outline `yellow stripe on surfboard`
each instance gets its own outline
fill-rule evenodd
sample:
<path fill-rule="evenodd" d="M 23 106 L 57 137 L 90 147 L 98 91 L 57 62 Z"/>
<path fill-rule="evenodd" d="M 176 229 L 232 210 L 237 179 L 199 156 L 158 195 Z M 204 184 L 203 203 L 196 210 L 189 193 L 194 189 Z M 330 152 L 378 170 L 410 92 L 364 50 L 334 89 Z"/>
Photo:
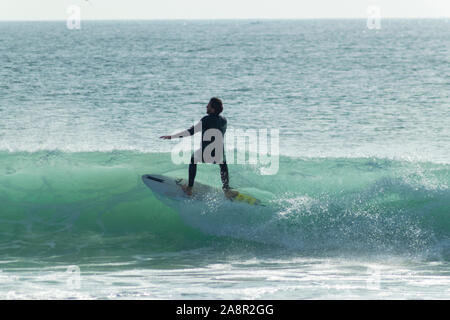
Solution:
<path fill-rule="evenodd" d="M 234 196 L 233 201 L 242 202 L 243 202 L 247 203 L 251 205 L 254 205 L 259 203 L 259 200 L 250 196 L 240 193 L 235 197 Z"/>

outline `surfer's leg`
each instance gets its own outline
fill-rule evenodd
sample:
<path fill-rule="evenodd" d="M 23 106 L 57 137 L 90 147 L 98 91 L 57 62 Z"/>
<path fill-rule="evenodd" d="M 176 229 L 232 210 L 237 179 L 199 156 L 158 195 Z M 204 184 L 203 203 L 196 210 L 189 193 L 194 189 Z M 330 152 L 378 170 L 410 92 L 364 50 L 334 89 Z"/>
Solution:
<path fill-rule="evenodd" d="M 223 164 L 219 164 L 220 166 L 220 170 L 221 178 L 223 185 L 223 190 L 227 190 L 230 189 L 229 184 L 229 176 L 228 167 L 225 161 L 224 162 Z"/>
<path fill-rule="evenodd" d="M 226 197 L 230 199 L 232 199 L 236 197 L 239 193 L 240 192 L 235 191 L 230 189 L 229 184 L 229 178 L 228 167 L 226 163 L 226 161 L 224 161 L 223 164 L 220 164 L 221 180 L 222 178 L 223 187 L 222 187 Z"/>
<path fill-rule="evenodd" d="M 194 154 L 191 158 L 191 162 L 189 166 L 189 181 L 188 186 L 192 188 L 193 187 L 196 174 L 197 170 L 197 165 L 194 161 Z"/>

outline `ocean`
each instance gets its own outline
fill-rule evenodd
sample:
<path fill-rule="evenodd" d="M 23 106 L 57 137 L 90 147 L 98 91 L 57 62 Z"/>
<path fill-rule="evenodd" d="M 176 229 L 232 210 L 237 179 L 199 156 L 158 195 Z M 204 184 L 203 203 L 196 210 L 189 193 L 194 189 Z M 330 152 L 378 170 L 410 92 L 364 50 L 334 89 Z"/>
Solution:
<path fill-rule="evenodd" d="M 381 29 L 369 29 L 365 20 L 324 20 L 264 20 L 82 21 L 81 30 L 68 29 L 65 22 L 0 22 L 0 299 L 450 299 L 450 19 L 382 19 Z M 141 175 L 150 173 L 187 178 L 187 165 L 173 163 L 172 152 L 178 141 L 165 141 L 158 138 L 190 127 L 203 116 L 210 97 L 221 97 L 229 130 L 279 130 L 278 166 L 275 174 L 264 174 L 262 163 L 229 163 L 230 185 L 263 201 L 264 206 L 252 206 L 218 199 L 176 207 L 159 199 L 142 182 Z M 221 186 L 219 167 L 200 163 L 196 181 L 217 187 Z M 226 151 L 248 154 L 244 143 Z"/>

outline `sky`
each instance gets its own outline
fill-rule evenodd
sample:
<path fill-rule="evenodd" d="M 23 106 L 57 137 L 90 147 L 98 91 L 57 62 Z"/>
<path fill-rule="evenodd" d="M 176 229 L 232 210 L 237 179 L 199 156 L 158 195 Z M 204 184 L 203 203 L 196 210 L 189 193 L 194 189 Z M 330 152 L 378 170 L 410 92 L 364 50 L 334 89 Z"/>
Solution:
<path fill-rule="evenodd" d="M 431 18 L 450 17 L 450 0 L 0 0 L 0 20 L 66 20 L 69 15 L 66 11 L 70 5 L 78 5 L 81 9 L 81 20 L 148 19 L 267 19 L 328 18 L 368 18 L 367 9 L 371 6 L 378 6 L 382 18 Z"/>

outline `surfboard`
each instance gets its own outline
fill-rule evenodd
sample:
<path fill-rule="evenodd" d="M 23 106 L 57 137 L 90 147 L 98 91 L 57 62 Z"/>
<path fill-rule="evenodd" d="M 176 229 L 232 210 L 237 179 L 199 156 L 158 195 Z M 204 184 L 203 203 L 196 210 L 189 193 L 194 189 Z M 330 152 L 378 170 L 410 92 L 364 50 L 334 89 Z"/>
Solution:
<path fill-rule="evenodd" d="M 185 179 L 180 178 L 176 178 L 160 175 L 146 174 L 142 176 L 142 180 L 146 186 L 156 193 L 170 198 L 181 199 L 189 198 L 195 200 L 204 201 L 210 198 L 212 195 L 221 196 L 226 199 L 223 191 L 219 189 L 201 183 L 195 182 L 194 191 L 192 196 L 187 196 L 181 188 L 181 186 L 188 183 Z M 228 200 L 239 203 L 245 203 L 251 205 L 261 205 L 261 201 L 251 196 L 242 193 L 238 191 L 238 194 L 234 197 Z"/>

